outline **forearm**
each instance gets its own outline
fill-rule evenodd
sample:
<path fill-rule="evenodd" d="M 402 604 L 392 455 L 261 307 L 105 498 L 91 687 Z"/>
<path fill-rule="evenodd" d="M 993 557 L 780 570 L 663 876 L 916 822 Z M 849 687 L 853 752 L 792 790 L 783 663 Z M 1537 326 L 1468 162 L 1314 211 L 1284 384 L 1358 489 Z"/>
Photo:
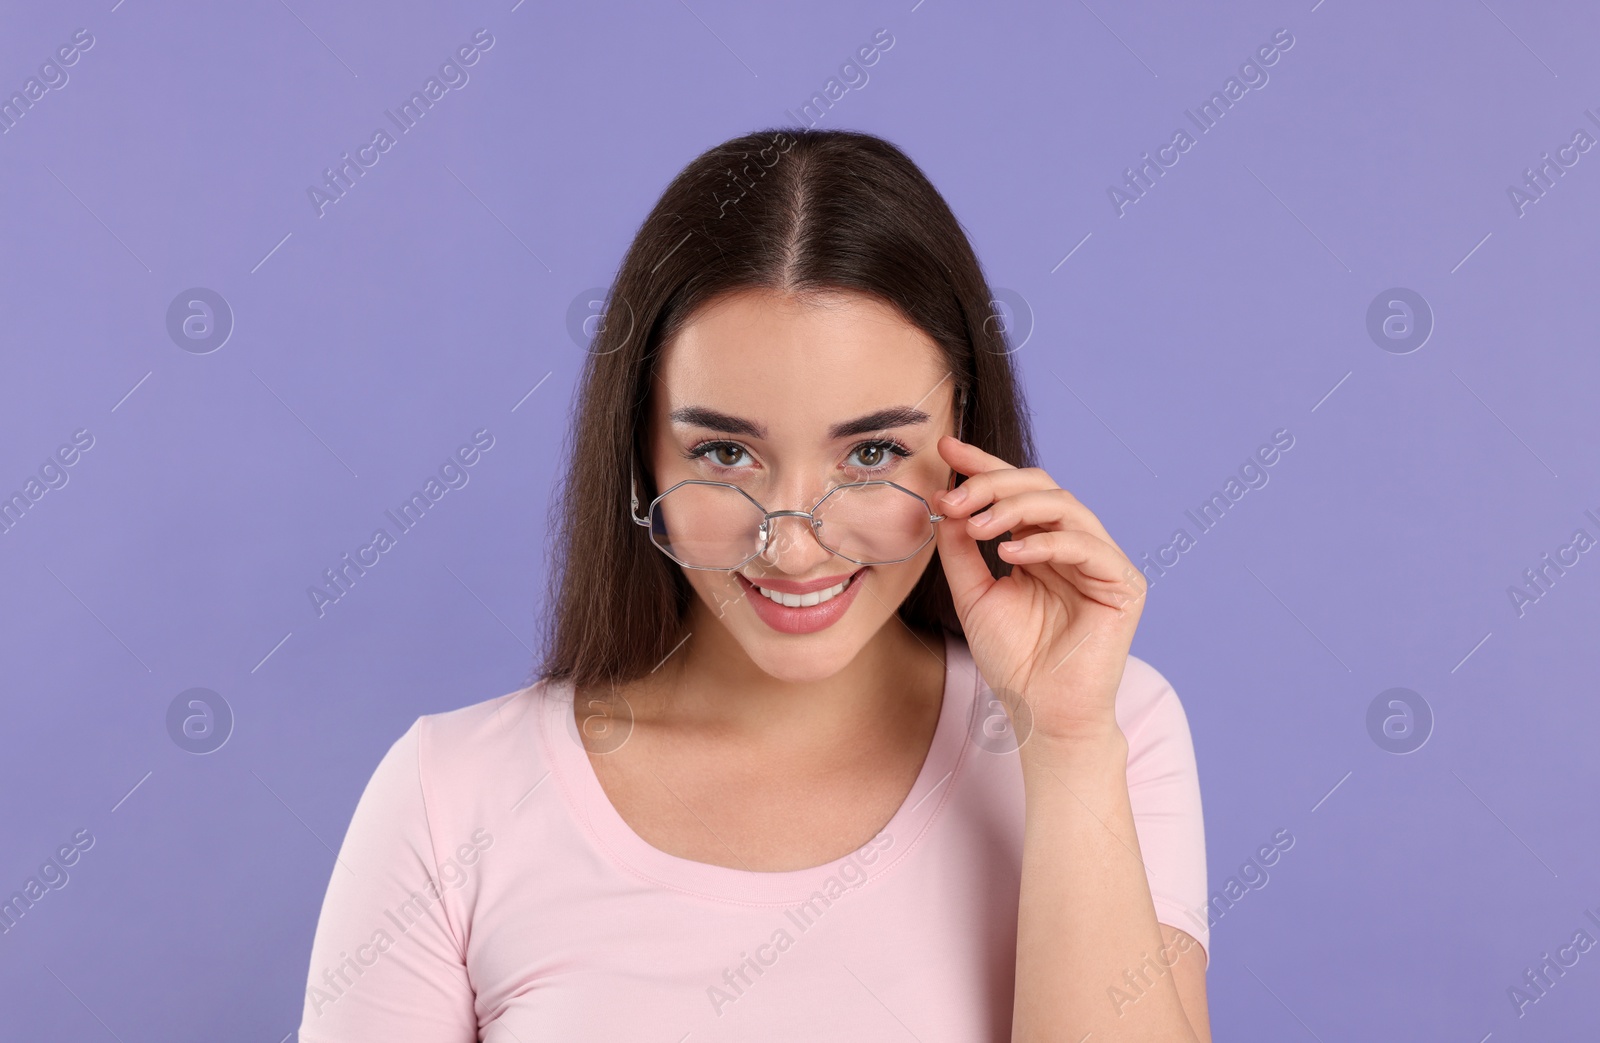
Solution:
<path fill-rule="evenodd" d="M 1080 1043 L 1089 1032 L 1092 1040 L 1143 1041 L 1197 1041 L 1170 973 L 1164 973 L 1160 950 L 1163 944 L 1136 835 L 1126 772 L 1128 741 L 1114 726 L 1100 735 L 1063 742 L 1031 737 L 1019 750 L 1027 795 L 1019 908 L 1013 1043 Z"/>

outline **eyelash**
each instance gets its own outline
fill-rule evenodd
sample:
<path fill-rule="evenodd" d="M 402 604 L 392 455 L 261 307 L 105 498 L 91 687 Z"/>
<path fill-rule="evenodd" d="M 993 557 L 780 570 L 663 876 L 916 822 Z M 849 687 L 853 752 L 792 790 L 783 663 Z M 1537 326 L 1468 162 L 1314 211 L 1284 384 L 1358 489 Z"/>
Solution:
<path fill-rule="evenodd" d="M 913 455 L 913 451 L 896 439 L 876 439 L 859 443 L 850 450 L 851 455 L 864 448 L 881 448 L 886 450 L 894 457 L 904 459 Z M 739 443 L 725 440 L 714 440 L 697 444 L 684 454 L 686 459 L 698 461 L 717 449 L 732 447 L 748 454 L 748 449 Z M 876 473 L 884 471 L 893 465 L 894 460 L 890 459 L 875 467 L 858 466 L 851 469 L 859 472 Z M 727 467 L 708 460 L 708 465 L 718 472 L 729 472 L 745 469 L 740 467 Z"/>

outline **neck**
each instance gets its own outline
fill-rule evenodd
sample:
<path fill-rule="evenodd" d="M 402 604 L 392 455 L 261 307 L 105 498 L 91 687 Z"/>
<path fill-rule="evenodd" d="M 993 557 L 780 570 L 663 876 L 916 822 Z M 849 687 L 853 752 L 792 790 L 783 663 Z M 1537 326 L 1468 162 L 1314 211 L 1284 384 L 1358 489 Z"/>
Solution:
<path fill-rule="evenodd" d="M 940 632 L 913 631 L 897 618 L 890 618 L 850 659 L 831 674 L 817 676 L 814 655 L 791 655 L 801 676 L 791 676 L 784 665 L 758 662 L 707 607 L 696 599 L 684 632 L 690 635 L 664 663 L 634 711 L 642 716 L 686 728 L 706 728 L 759 743 L 771 740 L 790 742 L 861 736 L 899 727 L 909 714 L 915 715 L 931 698 L 936 706 L 945 682 L 944 641 Z"/>

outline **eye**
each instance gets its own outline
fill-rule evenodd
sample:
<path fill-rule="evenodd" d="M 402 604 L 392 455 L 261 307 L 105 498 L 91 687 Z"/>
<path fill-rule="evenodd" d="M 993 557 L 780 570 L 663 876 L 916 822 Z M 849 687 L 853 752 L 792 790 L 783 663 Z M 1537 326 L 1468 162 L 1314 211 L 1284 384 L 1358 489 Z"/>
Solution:
<path fill-rule="evenodd" d="M 748 451 L 738 443 L 726 441 L 708 441 L 692 447 L 685 455 L 689 460 L 707 459 L 709 463 L 718 468 L 728 470 L 745 468 L 737 466 L 739 461 L 748 457 Z"/>
<path fill-rule="evenodd" d="M 906 458 L 912 455 L 910 450 L 898 441 L 891 439 L 880 439 L 861 443 L 851 450 L 851 456 L 861 455 L 865 462 L 854 466 L 859 470 L 874 471 L 886 470 L 894 464 L 896 458 Z"/>
<path fill-rule="evenodd" d="M 873 473 L 886 471 L 892 467 L 898 458 L 907 458 L 913 454 L 909 448 L 894 439 L 879 439 L 860 443 L 852 448 L 846 459 L 846 467 L 852 470 Z M 713 440 L 692 447 L 683 455 L 691 461 L 703 459 L 716 470 L 725 471 L 747 470 L 755 466 L 748 450 L 738 443 L 724 440 Z"/>

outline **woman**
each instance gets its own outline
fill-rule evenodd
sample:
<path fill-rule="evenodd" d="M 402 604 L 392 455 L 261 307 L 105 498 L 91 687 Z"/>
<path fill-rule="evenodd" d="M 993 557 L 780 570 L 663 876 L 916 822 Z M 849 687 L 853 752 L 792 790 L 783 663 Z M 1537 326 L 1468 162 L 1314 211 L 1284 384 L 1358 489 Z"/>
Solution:
<path fill-rule="evenodd" d="M 1144 579 L 1088 509 L 1035 466 L 1020 396 L 977 259 L 951 211 L 914 163 L 887 141 L 850 131 L 778 131 L 736 138 L 698 157 L 675 179 L 640 229 L 616 280 L 584 374 L 559 522 L 547 659 L 530 688 L 416 721 L 381 761 L 357 807 L 330 882 L 314 944 L 301 1041 L 828 1040 L 1207 1040 L 1205 871 L 1198 777 L 1183 707 L 1161 674 L 1128 652 L 1143 605 Z"/>

